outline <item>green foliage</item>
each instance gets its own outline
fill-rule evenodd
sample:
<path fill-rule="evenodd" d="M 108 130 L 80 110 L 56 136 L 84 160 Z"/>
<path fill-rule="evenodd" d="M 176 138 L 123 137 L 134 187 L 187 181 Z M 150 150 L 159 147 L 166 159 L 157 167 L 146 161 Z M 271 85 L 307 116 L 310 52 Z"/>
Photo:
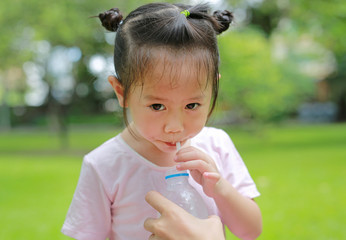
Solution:
<path fill-rule="evenodd" d="M 299 24 L 299 30 L 303 33 L 308 33 L 315 37 L 316 40 L 324 44 L 329 49 L 333 51 L 337 55 L 346 53 L 346 43 L 343 38 L 346 28 L 346 2 L 342 0 L 325 1 L 321 0 L 313 1 L 302 1 L 296 0 L 292 1 L 289 13 L 291 18 Z"/>
<path fill-rule="evenodd" d="M 87 0 L 80 1 L 76 0 L 42 1 L 40 0 L 2 0 L 0 3 L 0 24 L 1 28 L 0 41 L 0 50 L 1 56 L 8 56 L 0 59 L 0 70 L 12 65 L 18 64 L 18 60 L 22 61 L 30 59 L 29 53 L 31 49 L 30 41 L 35 40 L 46 40 L 50 42 L 52 46 L 62 45 L 67 47 L 74 46 L 80 47 L 85 55 L 90 55 L 97 52 L 104 48 L 109 49 L 103 38 L 104 31 L 101 26 L 97 18 L 89 18 L 92 16 L 97 16 L 99 13 L 114 7 L 118 7 L 125 15 L 131 10 L 138 6 L 151 1 L 147 0 L 139 2 L 134 0 L 120 1 L 97 0 L 99 1 Z"/>
<path fill-rule="evenodd" d="M 263 3 L 251 9 L 252 19 L 252 24 L 258 25 L 267 32 L 269 36 L 272 34 L 281 34 L 282 28 L 284 22 L 289 23 L 294 32 L 293 35 L 296 36 L 295 42 L 299 39 L 307 37 L 322 45 L 323 48 L 331 52 L 336 61 L 330 60 L 329 64 L 336 65 L 332 72 L 325 75 L 320 76 L 319 80 L 325 79 L 329 86 L 329 95 L 328 99 L 321 99 L 334 101 L 338 106 L 339 111 L 338 120 L 346 120 L 346 86 L 345 75 L 346 63 L 345 59 L 346 51 L 346 41 L 343 39 L 346 31 L 346 2 L 342 0 L 325 1 L 321 0 L 312 1 L 306 0 L 279 1 L 273 0 L 264 0 Z M 302 59 L 297 59 L 298 63 Z M 286 33 L 285 37 L 289 37 Z"/>
<path fill-rule="evenodd" d="M 279 119 L 286 115 L 294 110 L 302 99 L 307 97 L 310 89 L 312 89 L 312 82 L 292 68 L 289 61 L 283 62 L 277 62 L 272 56 L 272 49 L 269 41 L 260 31 L 249 28 L 242 31 L 233 31 L 219 38 L 221 59 L 221 76 L 220 91 L 221 106 L 223 110 L 237 110 L 241 109 L 243 117 L 248 117 L 263 121 Z"/>
<path fill-rule="evenodd" d="M 274 35 L 279 35 L 287 40 L 293 46 L 290 50 L 294 50 L 294 43 L 302 36 L 308 36 L 336 55 L 337 69 L 334 74 L 328 78 L 331 88 L 331 99 L 336 102 L 345 103 L 346 82 L 345 77 L 345 62 L 346 42 L 343 35 L 346 30 L 346 2 L 342 0 L 327 1 L 321 0 L 314 1 L 300 0 L 287 1 L 265 0 L 263 1 L 252 1 L 253 5 L 248 9 L 250 24 L 235 31 L 220 35 L 221 67 L 222 78 L 221 85 L 221 106 L 223 110 L 235 110 L 244 117 L 264 121 L 281 119 L 293 111 L 300 102 L 310 98 L 314 91 L 313 83 L 308 81 L 298 71 L 299 66 L 307 56 L 291 55 L 284 61 L 278 62 L 272 58 L 274 44 L 272 40 Z M 9 106 L 16 106 L 24 104 L 24 96 L 26 92 L 25 75 L 21 69 L 25 61 L 37 61 L 34 51 L 36 41 L 45 40 L 49 42 L 52 48 L 59 46 L 71 47 L 76 46 L 81 49 L 82 57 L 80 61 L 74 65 L 73 76 L 77 83 L 83 83 L 89 87 L 89 94 L 85 97 L 73 96 L 72 109 L 82 109 L 89 113 L 102 109 L 102 104 L 110 97 L 109 93 L 95 91 L 93 84 L 96 78 L 88 71 L 87 65 L 90 57 L 96 54 L 107 56 L 111 55 L 114 47 L 105 41 L 106 31 L 101 27 L 97 18 L 89 18 L 112 7 L 119 7 L 125 16 L 133 9 L 138 6 L 152 1 L 148 0 L 136 1 L 132 0 L 111 2 L 107 0 L 86 0 L 82 1 L 74 0 L 45 1 L 37 0 L 1 0 L 0 5 L 0 53 L 2 57 L 0 61 L 0 96 Z M 283 32 L 281 28 L 283 20 L 290 22 L 292 27 L 290 32 Z M 10 82 L 18 82 L 15 87 L 6 82 L 8 90 L 2 86 L 2 81 L 5 77 Z M 244 1 L 237 0 L 230 3 L 243 9 Z M 255 30 L 252 26 L 259 26 L 261 30 Z M 8 77 L 10 72 L 19 74 Z M 44 81 L 48 82 L 48 77 L 44 75 Z"/>

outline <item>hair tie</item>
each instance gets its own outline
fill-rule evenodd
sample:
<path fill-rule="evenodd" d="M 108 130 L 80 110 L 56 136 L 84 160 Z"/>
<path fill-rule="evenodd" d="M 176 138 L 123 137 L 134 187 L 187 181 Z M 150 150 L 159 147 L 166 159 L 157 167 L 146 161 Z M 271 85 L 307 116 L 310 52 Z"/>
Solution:
<path fill-rule="evenodd" d="M 190 13 L 188 10 L 184 10 L 180 12 L 182 14 L 186 16 L 184 17 L 187 17 L 191 14 Z"/>

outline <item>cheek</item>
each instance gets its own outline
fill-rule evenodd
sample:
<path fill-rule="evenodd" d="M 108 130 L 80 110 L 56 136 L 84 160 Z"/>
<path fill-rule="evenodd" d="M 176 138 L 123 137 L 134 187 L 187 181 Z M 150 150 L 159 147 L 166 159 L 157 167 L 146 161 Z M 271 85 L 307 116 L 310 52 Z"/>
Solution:
<path fill-rule="evenodd" d="M 138 129 L 143 136 L 148 139 L 153 139 L 153 138 L 156 134 L 158 126 L 150 122 L 146 123 L 143 123 L 139 125 L 138 126 L 139 129 Z"/>
<path fill-rule="evenodd" d="M 158 123 L 156 122 L 150 117 L 145 114 L 138 114 L 138 116 L 134 116 L 133 119 L 135 126 L 137 130 L 144 138 L 148 139 L 152 139 L 157 135 L 158 129 Z"/>
<path fill-rule="evenodd" d="M 206 113 L 202 113 L 194 116 L 189 117 L 188 120 L 187 122 L 186 120 L 186 127 L 192 132 L 199 132 L 205 125 L 207 121 L 207 111 Z"/>

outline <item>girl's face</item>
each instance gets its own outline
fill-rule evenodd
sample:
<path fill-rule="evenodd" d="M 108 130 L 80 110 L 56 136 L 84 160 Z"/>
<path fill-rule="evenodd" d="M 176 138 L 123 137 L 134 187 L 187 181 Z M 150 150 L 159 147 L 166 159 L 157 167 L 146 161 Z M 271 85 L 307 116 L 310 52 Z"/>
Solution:
<path fill-rule="evenodd" d="M 207 74 L 201 73 L 202 71 L 195 70 L 195 66 L 186 59 L 183 64 L 163 63 L 165 61 L 158 61 L 153 70 L 146 74 L 142 85 L 133 87 L 130 91 L 127 103 L 132 119 L 131 128 L 140 141 L 147 141 L 154 145 L 159 151 L 167 153 L 176 151 L 175 143 L 179 141 L 183 145 L 186 141 L 199 133 L 207 121 L 212 94 L 212 90 L 211 81 L 207 82 Z"/>

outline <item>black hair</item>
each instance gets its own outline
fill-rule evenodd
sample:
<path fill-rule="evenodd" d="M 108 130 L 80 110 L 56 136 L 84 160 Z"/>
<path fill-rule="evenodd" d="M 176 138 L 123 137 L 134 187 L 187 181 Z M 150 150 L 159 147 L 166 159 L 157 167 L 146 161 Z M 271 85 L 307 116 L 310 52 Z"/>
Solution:
<path fill-rule="evenodd" d="M 116 32 L 114 52 L 114 65 L 117 78 L 124 88 L 124 106 L 125 106 L 130 89 L 142 79 L 148 68 L 148 66 L 152 66 L 156 56 L 153 53 L 155 49 L 163 49 L 168 51 L 172 51 L 177 54 L 188 54 L 203 53 L 195 55 L 202 56 L 199 63 L 207 70 L 209 78 L 212 82 L 212 89 L 213 97 L 209 113 L 209 117 L 215 107 L 219 85 L 219 53 L 217 43 L 216 36 L 229 28 L 229 26 L 233 19 L 232 13 L 226 10 L 220 11 L 216 11 L 212 14 L 209 13 L 211 8 L 206 4 L 198 4 L 194 6 L 183 4 L 155 3 L 151 3 L 142 6 L 134 10 L 124 19 L 122 14 L 118 8 L 113 8 L 103 13 L 98 16 L 103 26 L 110 31 Z M 125 107 L 123 111 L 126 125 L 128 122 Z M 187 10 L 187 14 L 182 14 L 183 10 Z"/>

